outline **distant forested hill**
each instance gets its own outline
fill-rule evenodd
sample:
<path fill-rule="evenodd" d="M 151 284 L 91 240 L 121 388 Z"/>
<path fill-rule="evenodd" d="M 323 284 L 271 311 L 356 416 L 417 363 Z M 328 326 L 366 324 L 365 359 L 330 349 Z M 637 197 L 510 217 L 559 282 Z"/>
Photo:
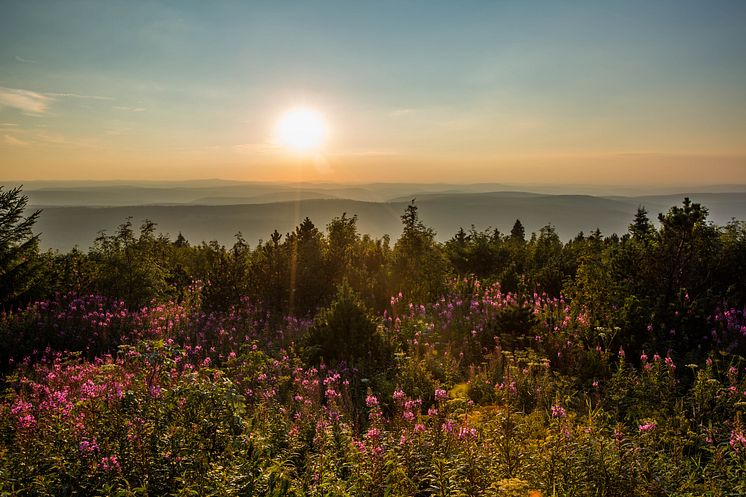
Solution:
<path fill-rule="evenodd" d="M 111 207 L 74 206 L 72 194 L 30 192 L 32 204 L 44 209 L 37 226 L 44 247 L 66 250 L 76 245 L 87 249 L 102 229 L 110 233 L 130 216 L 136 225 L 146 218 L 157 223 L 158 230 L 174 237 L 180 232 L 190 241 L 216 240 L 224 244 L 231 244 L 239 230 L 252 246 L 260 239 L 266 240 L 274 228 L 283 233 L 292 231 L 303 218 L 309 217 L 319 228 L 344 212 L 358 215 L 360 231 L 377 237 L 388 234 L 395 238 L 400 232 L 400 218 L 407 204 L 415 197 L 423 221 L 437 232 L 437 240 L 446 241 L 461 227 L 496 228 L 503 232 L 509 231 L 515 220 L 520 219 L 529 234 L 551 223 L 561 238 L 567 240 L 581 231 L 587 233 L 598 228 L 604 233 L 624 233 L 639 206 L 644 206 L 654 219 L 657 214 L 680 202 L 685 195 L 709 208 L 710 221 L 723 225 L 733 218 L 746 220 L 746 193 L 686 193 L 666 195 L 626 197 L 619 196 L 555 195 L 521 192 L 438 192 L 416 191 L 403 195 L 400 187 L 384 191 L 349 189 L 345 191 L 317 188 L 318 198 L 314 198 L 314 191 L 251 191 L 252 197 L 237 196 L 233 188 L 216 196 L 201 190 L 188 193 L 160 190 L 144 192 L 137 190 L 129 197 L 115 197 L 120 200 L 128 198 L 134 204 L 153 199 L 153 195 L 163 194 L 165 199 L 181 198 L 183 203 L 164 205 L 118 205 Z M 106 203 L 106 194 L 94 189 L 90 196 L 78 197 L 89 203 Z M 389 196 L 387 201 L 361 201 L 360 197 Z M 330 197 L 357 196 L 358 200 Z M 54 206 L 53 199 L 64 204 Z"/>

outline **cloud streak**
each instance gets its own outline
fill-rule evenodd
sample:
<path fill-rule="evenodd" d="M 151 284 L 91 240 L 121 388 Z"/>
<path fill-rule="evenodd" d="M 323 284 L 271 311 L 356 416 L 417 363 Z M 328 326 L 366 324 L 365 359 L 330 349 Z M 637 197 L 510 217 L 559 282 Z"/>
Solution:
<path fill-rule="evenodd" d="M 401 117 L 408 116 L 416 112 L 416 109 L 412 108 L 400 108 L 392 110 L 388 113 L 392 117 Z"/>
<path fill-rule="evenodd" d="M 38 62 L 34 60 L 30 59 L 27 59 L 16 55 L 15 58 L 16 61 L 24 63 L 33 64 L 38 64 Z"/>
<path fill-rule="evenodd" d="M 265 154 L 270 153 L 279 149 L 277 146 L 271 143 L 251 143 L 237 144 L 230 147 L 233 152 L 241 154 Z"/>
<path fill-rule="evenodd" d="M 44 94 L 50 97 L 73 98 L 79 99 L 98 100 L 113 100 L 113 97 L 93 95 L 89 95 L 74 93 L 64 93 L 48 92 Z"/>
<path fill-rule="evenodd" d="M 103 101 L 114 100 L 114 98 L 106 96 L 81 94 L 72 92 L 48 92 L 42 93 L 23 89 L 0 87 L 0 108 L 10 108 L 19 110 L 23 112 L 37 115 L 45 113 L 50 103 L 57 99 L 67 98 Z M 140 111 L 140 108 L 128 108 L 128 110 L 135 111 Z"/>
<path fill-rule="evenodd" d="M 0 108 L 11 108 L 33 114 L 41 114 L 45 112 L 52 98 L 47 95 L 27 90 L 0 87 Z"/>
<path fill-rule="evenodd" d="M 29 145 L 29 142 L 19 139 L 11 135 L 4 135 L 3 140 L 3 142 L 9 145 L 16 146 L 24 146 Z"/>
<path fill-rule="evenodd" d="M 143 112 L 147 109 L 143 107 L 118 106 L 115 106 L 114 109 L 123 111 L 132 112 Z"/>

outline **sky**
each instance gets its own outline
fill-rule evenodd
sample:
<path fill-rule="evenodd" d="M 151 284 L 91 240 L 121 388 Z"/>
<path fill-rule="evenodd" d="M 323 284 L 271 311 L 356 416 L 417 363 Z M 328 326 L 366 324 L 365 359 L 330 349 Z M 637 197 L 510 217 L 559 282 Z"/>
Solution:
<path fill-rule="evenodd" d="M 680 185 L 746 183 L 746 1 L 724 1 L 462 1 L 291 2 L 287 1 L 68 1 L 0 0 L 0 180 L 179 180 L 213 178 L 254 181 L 395 182 L 469 182 Z M 275 133 L 281 115 L 301 105 L 322 115 L 329 131 L 321 148 L 303 154 L 278 145 Z"/>

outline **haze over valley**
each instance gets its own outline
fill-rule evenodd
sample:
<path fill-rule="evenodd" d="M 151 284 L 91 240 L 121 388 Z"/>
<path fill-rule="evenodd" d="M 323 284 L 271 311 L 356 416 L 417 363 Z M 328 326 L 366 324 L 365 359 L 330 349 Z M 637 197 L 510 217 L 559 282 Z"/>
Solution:
<path fill-rule="evenodd" d="M 638 207 L 644 206 L 653 218 L 687 197 L 708 207 L 711 221 L 723 225 L 733 219 L 746 219 L 746 185 L 712 185 L 686 190 L 673 187 L 661 188 L 647 187 L 512 185 L 494 183 L 472 184 L 424 184 L 408 183 L 342 184 L 320 183 L 289 184 L 208 180 L 204 181 L 142 183 L 28 182 L 24 191 L 29 197 L 29 209 L 43 209 L 38 224 L 44 248 L 67 250 L 73 247 L 88 248 L 102 230 L 111 233 L 130 216 L 136 225 L 147 219 L 157 223 L 157 230 L 174 238 L 180 232 L 193 243 L 214 240 L 226 245 L 232 244 L 238 231 L 252 246 L 276 229 L 282 234 L 290 232 L 307 216 L 321 229 L 333 218 L 343 214 L 357 215 L 360 231 L 377 238 L 387 234 L 395 241 L 401 231 L 401 214 L 414 198 L 424 223 L 436 230 L 439 241 L 446 241 L 461 227 L 467 230 L 473 225 L 478 231 L 493 227 L 504 233 L 509 231 L 516 219 L 520 219 L 530 234 L 551 223 L 564 241 L 582 232 L 588 233 L 598 228 L 605 234 L 624 234 Z M 610 191 L 623 191 L 625 195 L 609 195 Z"/>

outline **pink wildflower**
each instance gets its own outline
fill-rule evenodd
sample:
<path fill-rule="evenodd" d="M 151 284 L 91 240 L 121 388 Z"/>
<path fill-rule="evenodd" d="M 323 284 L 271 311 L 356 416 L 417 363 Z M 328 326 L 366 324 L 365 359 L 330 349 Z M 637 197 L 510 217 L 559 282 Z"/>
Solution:
<path fill-rule="evenodd" d="M 559 405 L 553 405 L 551 409 L 551 413 L 552 417 L 557 418 L 562 418 L 566 417 L 566 412 L 564 408 Z"/>
<path fill-rule="evenodd" d="M 746 437 L 741 430 L 732 430 L 731 435 L 729 443 L 731 447 L 735 452 L 739 453 L 746 448 Z"/>
<path fill-rule="evenodd" d="M 398 389 L 393 392 L 393 400 L 399 403 L 403 402 L 406 396 L 404 392 L 402 390 Z"/>
<path fill-rule="evenodd" d="M 121 468 L 120 464 L 117 459 L 117 455 L 112 455 L 107 457 L 103 457 L 98 465 L 105 471 L 119 471 Z"/>

